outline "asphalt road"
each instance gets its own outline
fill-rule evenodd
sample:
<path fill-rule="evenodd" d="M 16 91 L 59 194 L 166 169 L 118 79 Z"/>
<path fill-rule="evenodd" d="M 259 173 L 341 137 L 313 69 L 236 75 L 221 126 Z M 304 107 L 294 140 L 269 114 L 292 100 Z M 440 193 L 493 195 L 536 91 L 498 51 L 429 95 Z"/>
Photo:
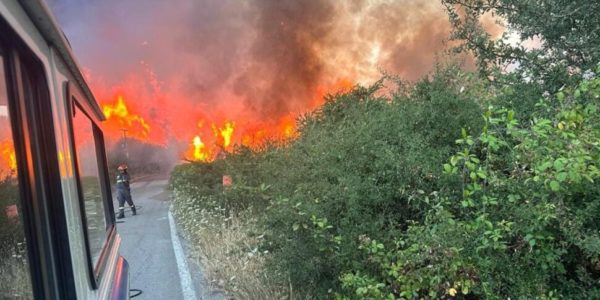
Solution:
<path fill-rule="evenodd" d="M 170 221 L 169 206 L 169 194 L 166 190 L 167 180 L 158 178 L 149 178 L 144 181 L 132 183 L 132 194 L 133 200 L 138 210 L 138 215 L 133 217 L 127 206 L 124 219 L 117 220 L 117 229 L 122 239 L 120 252 L 130 264 L 130 288 L 142 290 L 142 294 L 134 299 L 224 299 L 221 294 L 209 291 L 201 273 L 201 267 L 193 264 L 187 258 L 185 242 L 175 234 L 176 230 Z M 115 200 L 115 210 L 117 210 L 117 204 Z"/>

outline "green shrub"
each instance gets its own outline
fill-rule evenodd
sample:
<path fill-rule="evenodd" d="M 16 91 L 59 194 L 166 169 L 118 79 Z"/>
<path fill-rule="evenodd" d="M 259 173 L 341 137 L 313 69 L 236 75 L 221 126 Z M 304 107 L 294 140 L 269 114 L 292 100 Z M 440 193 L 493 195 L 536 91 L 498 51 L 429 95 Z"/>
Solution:
<path fill-rule="evenodd" d="M 599 298 L 598 283 L 600 276 L 600 223 L 596 221 L 600 211 L 600 189 L 595 182 L 599 177 L 600 149 L 599 80 L 593 78 L 565 88 L 553 96 L 543 97 L 535 84 L 500 89 L 490 88 L 468 73 L 451 67 L 438 69 L 431 77 L 382 97 L 381 82 L 369 88 L 357 87 L 348 93 L 330 96 L 324 107 L 299 119 L 299 137 L 286 143 L 272 143 L 258 150 L 239 148 L 225 159 L 209 163 L 193 163 L 177 167 L 170 182 L 189 197 L 184 210 L 221 210 L 226 215 L 257 216 L 264 232 L 259 252 L 267 251 L 271 278 L 279 278 L 281 286 L 289 281 L 298 298 L 308 293 L 323 298 L 361 299 L 428 298 L 550 299 L 559 298 Z M 230 175 L 235 183 L 225 190 L 221 185 L 222 175 Z"/>
<path fill-rule="evenodd" d="M 418 195 L 442 189 L 444 183 L 440 166 L 447 157 L 457 149 L 454 141 L 463 126 L 475 130 L 482 125 L 478 117 L 482 111 L 471 94 L 463 92 L 465 85 L 474 86 L 477 82 L 456 68 L 441 69 L 429 79 L 425 79 L 406 92 L 398 92 L 392 97 L 377 96 L 381 82 L 369 88 L 357 87 L 351 92 L 330 97 L 321 109 L 299 120 L 299 137 L 290 143 L 266 145 L 260 152 L 241 147 L 224 160 L 207 164 L 197 163 L 177 167 L 173 173 L 172 186 L 182 182 L 192 183 L 187 193 L 208 196 L 233 212 L 253 208 L 260 215 L 267 232 L 262 248 L 274 254 L 270 263 L 273 273 L 287 274 L 296 290 L 307 291 L 315 289 L 321 294 L 340 290 L 339 275 L 348 270 L 374 271 L 363 261 L 366 257 L 359 248 L 358 237 L 365 235 L 384 240 L 391 240 L 411 224 L 423 220 L 426 204 L 419 201 Z M 232 176 L 234 185 L 223 191 L 219 184 L 223 174 Z"/>
<path fill-rule="evenodd" d="M 217 199 L 223 194 L 222 181 L 222 177 L 224 173 L 224 165 L 218 161 L 213 163 L 199 162 L 194 162 L 176 166 L 171 174 L 169 185 L 169 189 L 174 190 L 184 195 L 193 202 L 198 202 L 197 206 L 204 208 L 210 209 L 223 206 L 217 200 L 213 201 L 213 199 Z M 207 196 L 211 196 L 209 201 L 207 201 Z"/>
<path fill-rule="evenodd" d="M 600 225 L 597 221 L 600 210 L 600 188 L 595 182 L 600 176 L 600 79 L 583 81 L 575 87 L 567 87 L 552 97 L 542 98 L 531 116 L 532 123 L 520 123 L 512 110 L 491 108 L 483 114 L 485 123 L 482 132 L 474 138 L 464 130 L 457 143 L 463 147 L 444 166 L 445 174 L 461 179 L 459 196 L 443 193 L 422 196 L 433 204 L 426 214 L 425 222 L 412 225 L 406 233 L 393 240 L 368 240 L 360 246 L 369 257 L 368 261 L 379 271 L 375 276 L 356 270 L 342 275 L 342 282 L 349 295 L 374 298 L 393 297 L 426 297 L 433 298 L 453 296 L 493 299 L 520 298 L 561 298 L 594 299 L 600 297 L 600 289 L 597 283 L 600 278 Z"/>

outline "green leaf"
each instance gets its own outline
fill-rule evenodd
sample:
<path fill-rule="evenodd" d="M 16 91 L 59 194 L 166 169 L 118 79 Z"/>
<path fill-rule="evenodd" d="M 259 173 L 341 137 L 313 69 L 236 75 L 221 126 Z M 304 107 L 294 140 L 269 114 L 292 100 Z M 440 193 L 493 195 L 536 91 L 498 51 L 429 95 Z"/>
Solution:
<path fill-rule="evenodd" d="M 536 239 L 532 239 L 534 238 L 531 239 L 528 241 L 531 247 L 534 247 L 536 243 Z"/>
<path fill-rule="evenodd" d="M 445 174 L 446 173 L 451 173 L 452 169 L 452 166 L 449 164 L 444 164 L 443 166 Z"/>
<path fill-rule="evenodd" d="M 552 163 L 549 161 L 545 161 L 543 164 L 538 167 L 539 171 L 543 172 L 548 169 L 548 168 L 552 166 Z"/>
<path fill-rule="evenodd" d="M 566 172 L 561 172 L 556 175 L 556 179 L 560 182 L 564 182 L 566 179 L 568 175 Z"/>
<path fill-rule="evenodd" d="M 520 196 L 518 195 L 517 195 L 512 194 L 508 195 L 508 201 L 512 203 L 513 203 L 520 199 Z"/>
<path fill-rule="evenodd" d="M 556 192 L 560 190 L 560 185 L 558 181 L 554 180 L 550 182 L 550 187 L 552 191 Z"/>
<path fill-rule="evenodd" d="M 452 156 L 450 160 L 450 164 L 453 166 L 456 166 L 457 162 L 458 164 L 459 158 L 455 156 Z"/>
<path fill-rule="evenodd" d="M 564 169 L 564 165 L 561 158 L 554 160 L 554 167 L 556 171 L 562 171 Z"/>

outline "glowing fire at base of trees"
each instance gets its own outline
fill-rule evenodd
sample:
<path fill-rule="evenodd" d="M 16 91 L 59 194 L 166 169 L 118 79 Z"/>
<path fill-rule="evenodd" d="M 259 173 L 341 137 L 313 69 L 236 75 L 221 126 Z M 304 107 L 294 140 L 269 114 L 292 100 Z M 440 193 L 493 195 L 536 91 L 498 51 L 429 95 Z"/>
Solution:
<path fill-rule="evenodd" d="M 251 147 L 257 147 L 269 140 L 285 140 L 293 138 L 296 134 L 296 115 L 289 112 L 276 116 L 269 120 L 261 120 L 251 114 L 246 114 L 242 117 L 234 118 L 223 117 L 223 113 L 210 113 L 211 118 L 197 112 L 181 111 L 177 109 L 171 110 L 178 118 L 172 120 L 167 117 L 164 109 L 170 109 L 170 104 L 165 107 L 158 109 L 140 107 L 138 98 L 131 92 L 116 92 L 112 101 L 103 101 L 102 109 L 107 121 L 102 125 L 109 140 L 115 141 L 122 138 L 133 138 L 147 143 L 159 145 L 166 145 L 168 137 L 174 137 L 177 142 L 187 144 L 187 149 L 182 151 L 180 155 L 183 159 L 191 161 L 211 161 L 232 150 L 236 144 Z M 319 86 L 305 102 L 304 112 L 314 109 L 323 103 L 326 94 L 348 91 L 353 85 L 350 80 L 343 79 L 335 82 L 329 87 Z M 192 128 L 181 125 L 190 121 L 194 117 L 189 114 L 198 116 L 195 119 L 196 127 Z M 176 101 L 167 97 L 169 102 Z M 170 127 L 176 124 L 178 129 Z"/>
<path fill-rule="evenodd" d="M 210 126 L 212 133 L 204 136 L 201 134 L 195 135 L 189 148 L 184 156 L 186 160 L 207 161 L 212 161 L 221 155 L 225 152 L 232 151 L 234 146 L 237 144 L 249 147 L 256 147 L 270 139 L 275 139 L 279 140 L 293 138 L 296 132 L 295 120 L 290 116 L 281 119 L 278 125 L 270 127 L 265 125 L 254 128 L 243 128 L 236 131 L 236 122 L 232 121 L 225 121 L 221 127 L 213 122 Z M 203 138 L 208 138 L 213 142 L 209 145 L 203 141 Z M 200 121 L 197 129 L 202 130 L 204 122 Z"/>
<path fill-rule="evenodd" d="M 193 156 L 195 160 L 205 161 L 210 157 L 210 153 L 207 150 L 205 144 L 204 144 L 199 136 L 195 136 L 192 144 L 194 148 L 193 151 Z"/>
<path fill-rule="evenodd" d="M 140 129 L 130 131 L 134 134 L 133 136 L 139 139 L 144 140 L 147 138 L 151 128 L 149 124 L 145 120 L 145 119 L 136 114 L 130 112 L 128 108 L 122 95 L 118 95 L 115 104 L 102 105 L 103 112 L 107 120 L 113 120 L 117 122 L 120 127 L 125 128 L 129 128 L 137 126 Z"/>

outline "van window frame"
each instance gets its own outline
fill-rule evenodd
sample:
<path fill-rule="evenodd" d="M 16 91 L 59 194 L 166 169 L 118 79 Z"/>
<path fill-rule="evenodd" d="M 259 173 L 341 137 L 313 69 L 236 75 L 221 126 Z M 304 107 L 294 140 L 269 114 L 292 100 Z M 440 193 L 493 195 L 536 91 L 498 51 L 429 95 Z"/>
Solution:
<path fill-rule="evenodd" d="M 30 176 L 28 171 L 26 162 L 24 134 L 26 130 L 21 125 L 23 121 L 21 117 L 22 112 L 22 108 L 18 105 L 20 101 L 17 99 L 15 91 L 18 85 L 14 66 L 18 64 L 15 60 L 15 53 L 10 44 L 10 40 L 6 37 L 0 35 L 0 60 L 3 60 L 4 77 L 0 79 L 5 81 L 7 97 L 7 111 L 15 155 L 17 170 L 16 180 L 18 184 L 20 211 L 19 211 L 25 238 L 27 250 L 27 256 L 29 269 L 27 273 L 30 279 L 33 296 L 43 294 L 42 280 L 40 274 L 40 264 L 36 262 L 35 258 L 40 252 L 40 247 L 32 237 L 35 233 L 35 228 L 33 214 L 33 199 L 31 191 L 27 188 L 30 184 L 29 180 Z M 0 25 L 0 30 L 4 29 Z"/>
<path fill-rule="evenodd" d="M 115 242 L 116 234 L 115 216 L 108 174 L 106 153 L 103 133 L 100 126 L 100 119 L 96 117 L 91 106 L 87 103 L 87 99 L 76 87 L 72 82 L 66 82 L 66 101 L 65 106 L 68 113 L 67 121 L 67 125 L 71 143 L 70 150 L 74 158 L 73 163 L 74 176 L 77 187 L 77 194 L 83 228 L 87 265 L 89 272 L 91 285 L 93 289 L 98 289 L 106 268 L 108 262 L 108 258 Z M 98 167 L 100 183 L 106 226 L 105 230 L 106 236 L 97 263 L 94 265 L 90 244 L 87 218 L 85 210 L 85 202 L 81 180 L 79 172 L 78 153 L 76 145 L 73 117 L 75 113 L 76 109 L 86 117 L 91 123 L 93 131 L 93 137 Z"/>
<path fill-rule="evenodd" d="M 6 81 L 9 106 L 9 113 L 18 170 L 19 191 L 21 199 L 23 225 L 25 232 L 33 297 L 37 299 L 55 298 L 59 299 L 76 298 L 76 293 L 68 234 L 68 230 L 58 162 L 58 154 L 52 109 L 52 99 L 46 66 L 43 62 L 27 45 L 1 15 L 0 18 L 0 41 L 4 49 Z"/>

